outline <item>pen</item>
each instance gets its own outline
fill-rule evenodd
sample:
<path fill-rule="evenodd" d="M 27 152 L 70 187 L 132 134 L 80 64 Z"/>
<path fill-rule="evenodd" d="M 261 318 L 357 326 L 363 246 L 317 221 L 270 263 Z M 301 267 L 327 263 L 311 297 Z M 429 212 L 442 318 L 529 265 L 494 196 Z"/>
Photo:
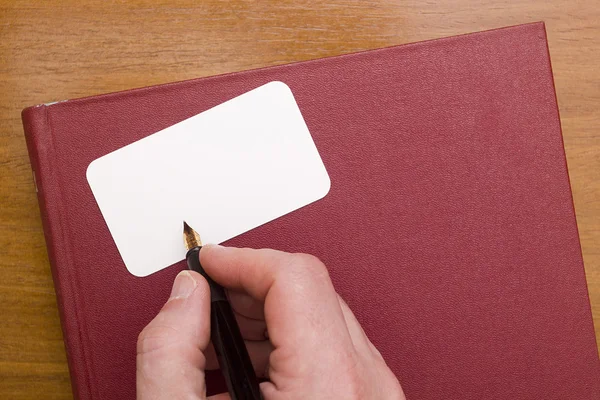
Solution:
<path fill-rule="evenodd" d="M 200 264 L 199 255 L 202 244 L 199 234 L 185 222 L 183 236 L 187 251 L 186 258 L 188 268 L 201 274 L 208 282 L 210 288 L 211 306 L 210 322 L 211 326 L 211 340 L 214 346 L 220 368 L 225 379 L 231 400 L 262 400 L 258 382 L 242 336 L 231 306 L 226 296 L 224 288 L 212 280 L 206 273 Z"/>

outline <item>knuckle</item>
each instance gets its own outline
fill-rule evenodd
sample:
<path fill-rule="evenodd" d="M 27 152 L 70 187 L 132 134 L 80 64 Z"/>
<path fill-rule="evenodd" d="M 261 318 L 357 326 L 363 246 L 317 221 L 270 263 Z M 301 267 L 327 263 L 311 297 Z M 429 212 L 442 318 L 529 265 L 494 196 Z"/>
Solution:
<path fill-rule="evenodd" d="M 329 281 L 329 275 L 326 266 L 316 257 L 310 254 L 296 253 L 289 256 L 287 268 L 287 279 L 297 285 L 297 287 L 314 287 L 315 284 L 321 285 L 321 284 Z"/>
<path fill-rule="evenodd" d="M 151 323 L 142 330 L 138 336 L 137 343 L 137 354 L 145 354 L 150 353 L 167 346 L 173 341 L 173 329 L 169 327 L 162 325 L 155 326 L 155 325 Z"/>
<path fill-rule="evenodd" d="M 369 396 L 366 396 L 368 391 L 365 388 L 365 383 L 363 378 L 364 374 L 361 370 L 361 366 L 359 362 L 352 356 L 348 363 L 347 362 L 348 366 L 346 372 L 346 380 L 347 398 L 357 400 L 365 398 L 369 398 Z"/>
<path fill-rule="evenodd" d="M 303 253 L 296 253 L 292 255 L 290 263 L 292 268 L 318 275 L 327 274 L 327 270 L 324 264 L 320 260 L 320 259 L 312 255 Z"/>
<path fill-rule="evenodd" d="M 335 290 L 332 283 L 326 266 L 316 257 L 308 254 L 300 253 L 288 254 L 280 259 L 281 264 L 277 271 L 276 283 L 278 287 L 284 288 L 292 300 L 292 303 L 304 304 L 303 307 L 323 307 L 323 304 L 330 304 L 318 301 L 318 299 L 324 300 L 334 296 Z M 316 325 L 326 323 L 316 321 L 320 318 L 306 317 Z M 305 304 L 305 299 L 307 295 L 314 299 L 310 302 Z"/>

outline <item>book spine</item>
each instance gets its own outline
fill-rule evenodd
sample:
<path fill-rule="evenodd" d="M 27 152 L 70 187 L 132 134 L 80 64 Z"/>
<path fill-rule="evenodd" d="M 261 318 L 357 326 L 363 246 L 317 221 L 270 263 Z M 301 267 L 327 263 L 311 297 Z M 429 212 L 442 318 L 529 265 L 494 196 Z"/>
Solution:
<path fill-rule="evenodd" d="M 74 266 L 70 265 L 70 255 L 63 250 L 65 241 L 69 239 L 64 225 L 66 221 L 63 216 L 60 179 L 57 168 L 53 165 L 54 148 L 51 125 L 48 116 L 48 105 L 39 105 L 23 110 L 22 115 L 23 126 L 35 184 L 43 227 L 57 300 L 74 398 L 87 400 L 92 399 L 91 382 L 89 378 L 88 367 L 85 356 L 80 323 L 77 313 L 76 298 L 76 282 L 71 275 Z"/>

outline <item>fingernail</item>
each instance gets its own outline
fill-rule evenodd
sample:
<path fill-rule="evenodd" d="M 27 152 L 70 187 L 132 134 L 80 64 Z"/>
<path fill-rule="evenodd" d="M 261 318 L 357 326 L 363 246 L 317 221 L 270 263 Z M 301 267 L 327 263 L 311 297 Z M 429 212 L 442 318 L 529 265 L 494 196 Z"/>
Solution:
<path fill-rule="evenodd" d="M 217 244 L 210 244 L 210 243 L 203 246 L 201 252 L 200 251 L 201 257 L 202 260 L 202 256 L 203 252 L 205 255 L 207 250 L 208 251 L 212 253 L 216 251 L 217 252 L 221 251 L 226 248 L 222 246 Z"/>
<path fill-rule="evenodd" d="M 218 249 L 222 249 L 225 247 L 218 244 L 209 244 L 211 243 L 204 245 L 203 248 Z"/>
<path fill-rule="evenodd" d="M 197 284 L 192 276 L 189 271 L 184 270 L 179 273 L 175 279 L 169 300 L 172 300 L 178 298 L 185 298 L 189 297 L 194 290 Z"/>

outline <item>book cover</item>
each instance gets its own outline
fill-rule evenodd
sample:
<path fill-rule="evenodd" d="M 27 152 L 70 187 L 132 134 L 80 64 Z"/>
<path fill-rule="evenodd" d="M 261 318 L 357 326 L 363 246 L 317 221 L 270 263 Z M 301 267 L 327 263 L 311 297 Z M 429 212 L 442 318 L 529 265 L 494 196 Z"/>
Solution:
<path fill-rule="evenodd" d="M 317 60 L 193 80 L 28 108 L 23 111 L 23 122 L 36 183 L 75 395 L 78 399 L 135 399 L 135 356 L 137 335 L 167 299 L 174 276 L 185 267 L 183 262 L 142 279 L 127 272 L 84 176 L 92 160 L 273 80 L 283 81 L 291 88 L 332 181 L 327 197 L 231 240 L 225 244 L 315 254 L 328 265 L 335 287 L 352 309 L 368 335 L 398 377 L 409 399 L 600 399 L 600 368 L 565 157 L 544 24 L 537 23 Z M 208 389 L 216 389 L 212 377 Z"/>

